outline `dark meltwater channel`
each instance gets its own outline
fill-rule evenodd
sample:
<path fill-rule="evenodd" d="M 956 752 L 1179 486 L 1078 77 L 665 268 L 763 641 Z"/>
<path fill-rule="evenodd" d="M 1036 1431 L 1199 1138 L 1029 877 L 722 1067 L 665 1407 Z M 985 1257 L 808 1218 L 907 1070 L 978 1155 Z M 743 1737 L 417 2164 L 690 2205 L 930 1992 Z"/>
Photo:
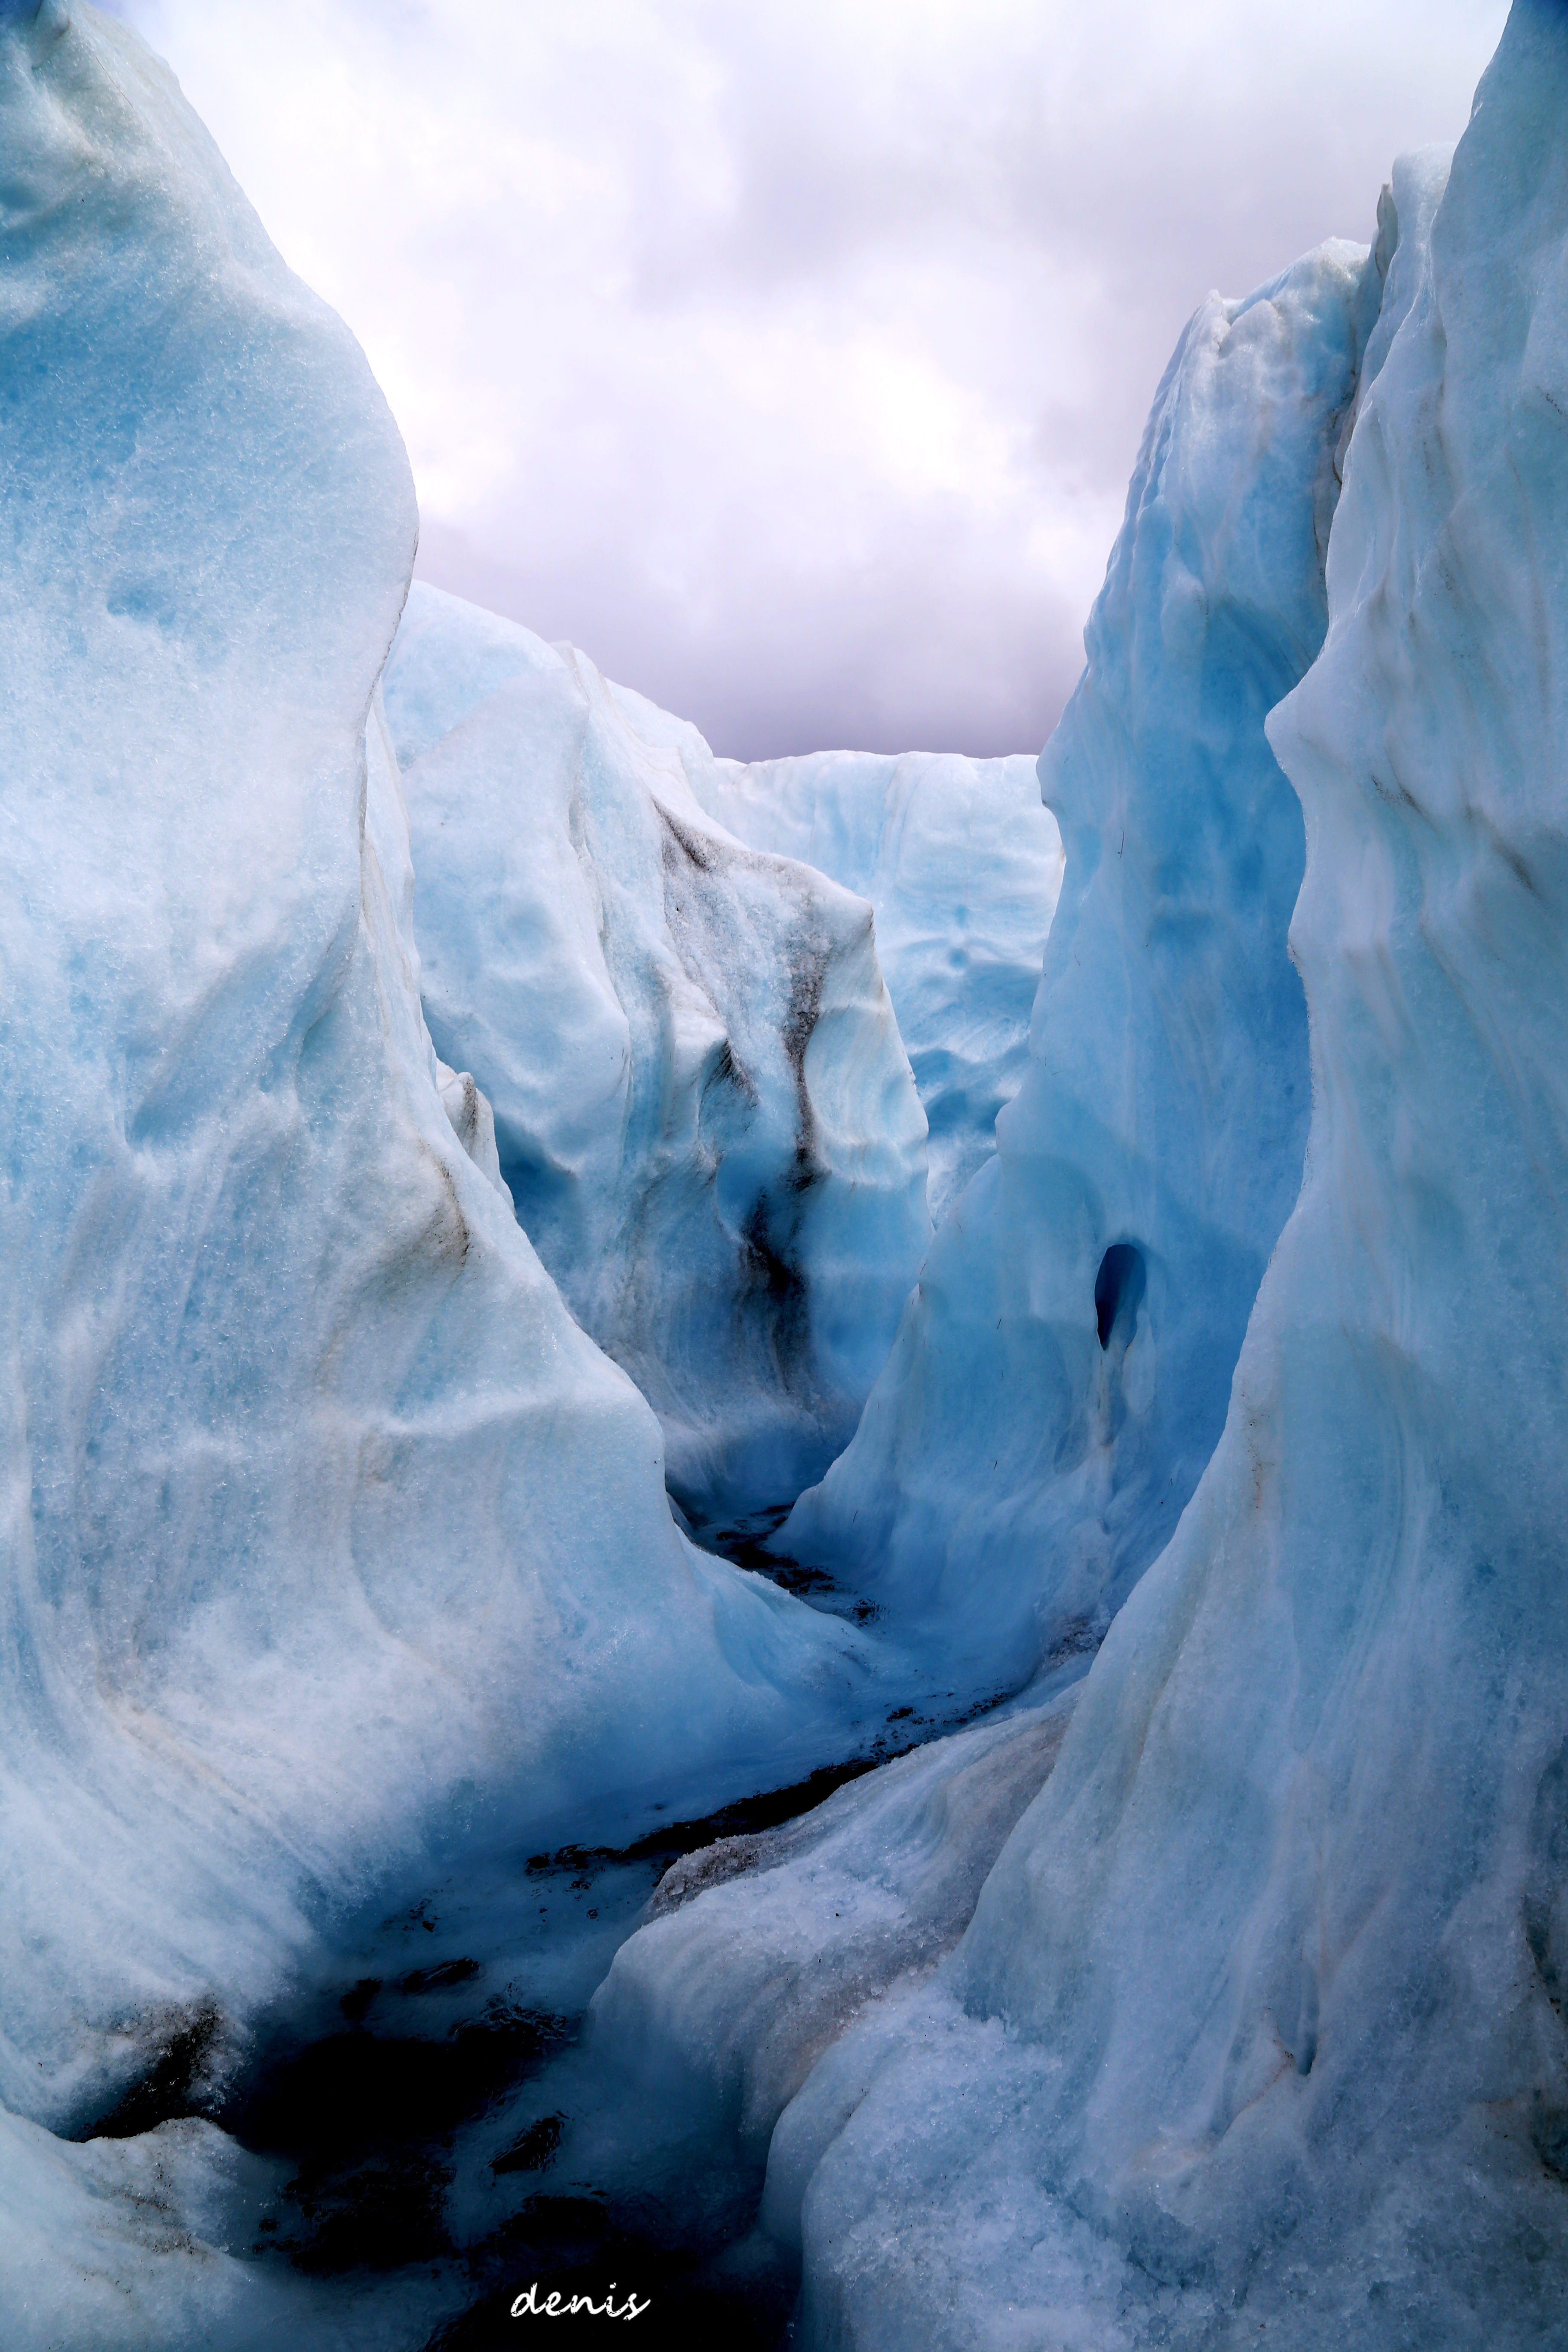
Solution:
<path fill-rule="evenodd" d="M 787 2344 L 799 2283 L 796 2259 L 755 2230 L 764 2167 L 720 2144 L 699 2118 L 672 2161 L 668 2140 L 654 2171 L 639 2163 L 634 2107 L 584 2039 L 589 2000 L 667 1869 L 683 1854 L 790 1822 L 942 1727 L 900 1706 L 868 1752 L 698 1819 L 672 1822 L 621 1851 L 570 1846 L 519 1859 L 481 1887 L 447 1888 L 379 1923 L 365 1940 L 366 1971 L 345 1988 L 263 2021 L 252 2062 L 216 2117 L 271 2174 L 258 2210 L 249 2253 L 355 2295 L 399 2286 L 443 2313 L 426 2339 L 427 2352 L 468 2352 L 520 2340 L 510 2307 L 520 2295 L 592 2298 L 595 2318 L 637 2298 L 639 2344 L 688 2346 L 697 2339 L 770 2352 Z"/>

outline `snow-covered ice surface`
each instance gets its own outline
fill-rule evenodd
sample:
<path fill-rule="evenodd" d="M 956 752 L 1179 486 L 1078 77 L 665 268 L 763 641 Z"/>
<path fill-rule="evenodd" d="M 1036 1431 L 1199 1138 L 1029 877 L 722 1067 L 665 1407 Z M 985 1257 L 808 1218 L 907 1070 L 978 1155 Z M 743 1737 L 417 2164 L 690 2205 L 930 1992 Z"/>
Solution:
<path fill-rule="evenodd" d="M 1057 819 L 1043 804 L 1033 755 L 974 761 L 957 754 L 879 755 L 840 751 L 744 765 L 726 759 L 690 763 L 691 786 L 711 814 L 752 847 L 801 859 L 872 903 L 878 953 L 929 1123 L 928 1202 L 936 1223 L 994 1149 L 996 1113 L 1016 1094 L 1027 1068 L 1030 1016 L 1064 867 Z"/>
<path fill-rule="evenodd" d="M 374 688 L 409 580 L 414 492 L 396 429 L 350 334 L 282 266 L 169 75 L 122 26 L 49 0 L 0 19 L 0 381 L 5 387 L 0 625 L 6 888 L 0 908 L 4 1499 L 0 1518 L 0 2175 L 7 2184 L 0 2288 L 6 2344 L 239 2342 L 272 2287 L 202 2244 L 204 2132 L 113 2147 L 69 2144 L 139 2079 L 184 2095 L 241 2063 L 245 2019 L 306 1966 L 329 1979 L 341 1921 L 467 1865 L 552 1837 L 634 1835 L 659 1802 L 689 1813 L 843 1753 L 869 1679 L 863 1636 L 689 1548 L 669 1518 L 659 1425 L 629 1381 L 576 1327 L 488 1170 L 483 1108 L 437 1058 L 421 1017 L 405 819 Z"/>
<path fill-rule="evenodd" d="M 438 1052 L 473 1076 L 493 1108 L 500 1169 L 523 1226 L 584 1327 L 631 1375 L 660 1416 L 672 1489 L 693 1517 L 716 1521 L 791 1500 L 846 1444 L 889 1346 L 928 1238 L 924 1117 L 878 964 L 870 907 L 795 858 L 747 847 L 705 812 L 688 777 L 714 762 L 697 731 L 604 680 L 586 657 L 422 584 L 415 588 L 385 676 L 385 700 L 410 813 L 424 1005 Z"/>
<path fill-rule="evenodd" d="M 1258 1281 L 1299 1188 L 1310 1101 L 1307 1015 L 1285 940 L 1304 857 L 1300 808 L 1264 735 L 1264 717 L 1313 660 L 1327 622 L 1322 564 L 1337 488 L 1336 454 L 1380 283 L 1364 249 L 1335 241 L 1242 301 L 1210 297 L 1187 327 L 1155 399 L 1105 584 L 1087 627 L 1088 670 L 1039 764 L 1043 793 L 1060 823 L 1068 866 L 1033 1015 L 1032 1062 L 1019 1094 L 996 1122 L 997 1150 L 946 1214 L 853 1443 L 778 1534 L 779 1549 L 836 1570 L 884 1605 L 889 1621 L 938 1641 L 975 1689 L 1021 1684 L 1041 1661 L 1092 1647 L 1136 1578 L 1167 1540 L 1216 1442 Z"/>
<path fill-rule="evenodd" d="M 1328 562 L 1330 629 L 1317 664 L 1268 724 L 1306 812 L 1308 868 L 1290 937 L 1310 1007 L 1315 1106 L 1301 1195 L 1259 1290 L 1220 1444 L 1171 1545 L 1129 1598 L 1094 1664 L 1052 1777 L 1004 1849 L 953 1961 L 890 2028 L 847 2037 L 830 2059 L 859 2099 L 805 2190 L 805 2341 L 817 2347 L 1209 2346 L 1522 2347 L 1563 2345 L 1568 2310 L 1568 1593 L 1562 1565 L 1568 1502 L 1568 13 L 1554 0 L 1518 0 L 1445 186 L 1442 157 L 1407 159 L 1383 218 L 1394 258 L 1365 366 Z"/>

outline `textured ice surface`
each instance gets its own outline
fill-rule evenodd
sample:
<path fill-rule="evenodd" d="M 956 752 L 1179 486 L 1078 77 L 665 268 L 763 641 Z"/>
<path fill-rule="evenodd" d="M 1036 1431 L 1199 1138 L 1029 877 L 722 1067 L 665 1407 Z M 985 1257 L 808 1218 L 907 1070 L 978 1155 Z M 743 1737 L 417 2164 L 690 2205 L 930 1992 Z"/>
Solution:
<path fill-rule="evenodd" d="M 653 1895 L 648 1924 L 621 1948 L 593 2004 L 595 2058 L 623 2085 L 648 2077 L 661 2105 L 703 2096 L 743 2146 L 759 2152 L 816 2058 L 866 2003 L 899 1980 L 927 1975 L 967 1926 L 981 1885 L 1005 1838 L 1049 1771 L 1071 1711 L 1070 1693 L 1042 1708 L 935 1740 L 847 1787 L 796 1824 L 759 1837 L 729 1839 L 677 1864 Z"/>
<path fill-rule="evenodd" d="M 405 592 L 416 520 L 398 434 L 347 330 L 287 273 L 170 78 L 130 34 L 86 7 L 0 24 L 0 381 L 6 390 L 0 620 L 6 884 L 0 908 L 3 1299 L 0 1749 L 0 2164 L 26 2172 L 27 2123 L 82 2129 L 183 2031 L 223 2070 L 236 2021 L 305 1950 L 329 1950 L 338 1907 L 572 1808 L 580 1832 L 756 1787 L 770 1752 L 837 1750 L 861 1669 L 859 1635 L 690 1550 L 669 1520 L 658 1425 L 627 1379 L 576 1328 L 497 1188 L 458 1143 L 468 1092 L 440 1070 L 420 1014 L 405 820 L 374 688 Z M 53 2344 L 76 2272 L 30 2266 L 34 2336 Z M 120 2162 L 62 2154 L 79 2220 Z"/>
<path fill-rule="evenodd" d="M 1092 1645 L 1134 1580 L 1168 1538 L 1218 1437 L 1246 1322 L 1262 1271 L 1299 1187 L 1310 1096 L 1306 1011 L 1285 942 L 1303 857 L 1300 811 L 1264 736 L 1264 716 L 1313 659 L 1326 623 L 1322 562 L 1337 488 L 1335 452 L 1379 289 L 1363 249 L 1332 242 L 1244 301 L 1211 297 L 1187 327 L 1155 399 L 1104 588 L 1087 626 L 1088 669 L 1039 766 L 1043 790 L 1060 824 L 1068 866 L 1034 1012 L 1031 1068 L 997 1125 L 997 1151 L 946 1215 L 854 1441 L 778 1536 L 781 1549 L 844 1570 L 900 1622 L 949 1641 L 974 1685 L 1023 1681 L 1041 1658 Z"/>
<path fill-rule="evenodd" d="M 1559 2347 L 1568 2307 L 1568 11 L 1521 0 L 1448 177 L 1444 157 L 1409 159 L 1381 211 L 1377 254 L 1329 247 L 1246 304 L 1207 305 L 1157 400 L 1088 671 L 1044 766 L 1068 845 L 1029 1071 L 930 1260 L 860 1440 L 807 1509 L 861 1563 L 885 1545 L 889 1612 L 934 1635 L 951 1678 L 1018 1673 L 1090 1641 L 1131 1584 L 1056 1753 L 1059 1717 L 1035 1706 L 987 1723 L 867 1778 L 808 1821 L 685 1861 L 600 1992 L 559 2149 L 678 2216 L 683 2197 L 804 2253 L 800 2341 L 861 2348 Z M 0 11 L 5 890 L 0 902 L 0 2315 L 25 2347 L 426 2342 L 449 2291 L 423 2266 L 321 2288 L 249 2258 L 277 2168 L 191 2119 L 78 2142 L 125 2091 L 207 2095 L 244 2061 L 247 2021 L 338 1988 L 355 1939 L 416 1945 L 387 2008 L 483 1985 L 509 1934 L 563 1988 L 607 1959 L 639 1899 L 625 1854 L 577 1871 L 568 1842 L 697 1811 L 863 1732 L 879 1670 L 862 1635 L 704 1556 L 676 1530 L 658 1422 L 574 1319 L 511 1213 L 486 1059 L 421 1013 L 407 819 L 375 679 L 398 618 L 415 536 L 405 461 L 357 349 L 282 268 L 168 77 L 121 28 L 55 5 Z M 790 762 L 752 813 L 680 724 L 578 661 L 427 599 L 455 658 L 394 685 L 395 719 L 417 780 L 471 740 L 466 774 L 559 791 L 544 826 L 504 829 L 484 903 L 532 908 L 590 1130 L 595 1042 L 630 1003 L 673 1100 L 713 1040 L 745 1041 L 767 1076 L 713 1167 L 777 1210 L 839 1198 L 843 1224 L 802 1242 L 823 1305 L 863 1312 L 865 1271 L 893 1265 L 921 1115 L 896 1049 L 863 904 L 721 820 L 823 826 L 845 877 L 910 911 L 912 971 L 950 921 L 1016 956 L 1030 888 L 1024 866 L 982 857 L 1006 916 L 938 898 L 930 769 Z M 672 1115 L 644 1242 L 606 1261 L 678 1281 L 694 1111 Z M 494 2211 L 504 2115 L 466 2123 L 451 2210 Z M 1305 1045 L 1280 946 L 1306 814 L 1306 877 L 1290 930 L 1310 1013 L 1313 1123 L 1299 1198 Z M 959 987 L 960 1066 L 926 1082 L 981 1102 L 985 1057 Z M 782 976 L 805 940 L 825 975 L 806 1037 Z M 531 765 L 542 711 L 592 755 Z"/>
<path fill-rule="evenodd" d="M 1568 14 L 1552 0 L 1518 0 L 1444 190 L 1441 158 L 1408 159 L 1383 218 L 1393 256 L 1332 529 L 1326 646 L 1268 728 L 1306 811 L 1308 867 L 1290 936 L 1310 1006 L 1315 1105 L 1301 1197 L 1261 1285 L 1222 1441 L 1170 1547 L 1132 1593 L 1095 1663 L 1052 1778 L 1004 1850 L 953 1964 L 897 2043 L 858 2047 L 860 2101 L 806 2191 L 807 2341 L 841 2346 L 1070 2344 L 1557 2347 L 1568 2305 L 1568 1588 L 1564 1588 L 1568 1071 Z"/>
<path fill-rule="evenodd" d="M 847 1441 L 890 1340 L 926 1241 L 925 1121 L 878 965 L 869 907 L 794 859 L 746 847 L 707 814 L 688 784 L 688 766 L 713 763 L 697 732 L 605 681 L 586 658 L 423 585 L 415 590 L 387 671 L 385 691 L 410 812 L 425 1008 L 438 1051 L 472 1072 L 493 1107 L 501 1171 L 522 1224 L 584 1326 L 625 1367 L 660 1415 L 673 1490 L 709 1518 L 791 1500 Z"/>
<path fill-rule="evenodd" d="M 552 2195 L 596 2192 L 659 2212 L 659 2235 L 673 2240 L 745 2232 L 762 2203 L 763 2242 L 774 2265 L 798 2262 L 800 2192 L 814 2160 L 844 2116 L 807 2102 L 786 2150 L 769 2152 L 775 2125 L 823 2054 L 854 2019 L 925 1981 L 962 1933 L 1001 1843 L 1052 1767 L 1076 1693 L 1067 1689 L 1048 1702 L 933 1741 L 851 1783 L 805 1817 L 765 1834 L 729 1837 L 685 1856 L 658 1883 L 639 1929 L 620 1947 L 593 2001 L 584 2041 L 547 2080 L 529 2084 L 496 2120 L 490 2147 L 503 2150 L 552 2109 L 563 2125 L 549 2162 Z M 907 1707 L 897 1728 L 921 1734 Z"/>
<path fill-rule="evenodd" d="M 973 761 L 957 754 L 832 752 L 744 765 L 723 760 L 691 766 L 692 785 L 711 813 L 751 846 L 799 858 L 873 903 L 878 953 L 930 1126 L 928 1201 L 935 1223 L 994 1149 L 996 1113 L 1017 1091 L 1027 1067 L 1029 1023 L 1047 937 L 1061 885 L 1062 851 L 1056 818 L 1043 804 L 1033 756 Z"/>
<path fill-rule="evenodd" d="M 510 1194 L 500 1174 L 492 1108 L 470 1073 L 454 1071 L 437 1059 L 436 1070 L 437 1085 L 454 1132 L 473 1162 L 510 1204 Z"/>

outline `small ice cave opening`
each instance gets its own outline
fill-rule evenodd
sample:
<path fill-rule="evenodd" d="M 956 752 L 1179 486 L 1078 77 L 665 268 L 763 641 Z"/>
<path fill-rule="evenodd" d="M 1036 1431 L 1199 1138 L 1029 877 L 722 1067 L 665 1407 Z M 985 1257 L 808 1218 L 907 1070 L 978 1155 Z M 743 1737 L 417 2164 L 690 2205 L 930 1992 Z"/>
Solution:
<path fill-rule="evenodd" d="M 1110 1244 L 1104 1254 L 1095 1280 L 1094 1296 L 1100 1343 L 1102 1350 L 1109 1349 L 1113 1336 L 1119 1336 L 1123 1348 L 1130 1341 L 1146 1286 L 1146 1271 L 1142 1253 L 1131 1243 L 1121 1242 Z"/>

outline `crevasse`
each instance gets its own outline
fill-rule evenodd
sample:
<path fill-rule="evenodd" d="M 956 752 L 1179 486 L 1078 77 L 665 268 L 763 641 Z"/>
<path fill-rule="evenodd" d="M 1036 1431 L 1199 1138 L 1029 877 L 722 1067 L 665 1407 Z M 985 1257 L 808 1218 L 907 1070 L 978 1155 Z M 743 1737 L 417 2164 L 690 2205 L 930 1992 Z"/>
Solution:
<path fill-rule="evenodd" d="M 0 1428 L 0 2312 L 20 2346 L 423 2345 L 526 2248 L 611 2226 L 763 2301 L 803 2283 L 794 2341 L 821 2347 L 1549 2347 L 1568 2305 L 1568 1636 L 1563 1585 L 1568 1162 L 1568 11 L 1519 0 L 1459 148 L 1398 164 L 1372 250 L 1326 246 L 1245 301 L 1204 304 L 1160 386 L 1075 700 L 1040 767 L 1068 857 L 1021 1084 L 1014 1095 L 1027 933 L 1057 886 L 1049 823 L 1010 839 L 1018 765 L 823 757 L 742 771 L 575 655 L 427 595 L 402 624 L 416 520 L 402 445 L 352 337 L 286 272 L 163 68 L 90 6 L 0 6 L 3 782 Z M 485 2032 L 507 2066 L 420 2148 L 423 2239 L 368 2267 L 263 2256 L 250 2231 L 307 2195 L 253 2121 L 279 2090 L 257 2053 L 277 2019 L 359 2070 L 461 2068 Z M 868 1626 L 812 1608 L 687 1540 L 665 1489 L 766 1491 L 846 1431 L 920 1268 L 858 1433 L 781 1538 L 877 1599 Z M 800 1817 L 716 1835 L 696 1815 L 909 1738 L 924 1742 Z M 811 1373 L 796 1382 L 744 1301 L 745 1235 L 802 1283 Z M 922 1126 L 940 1101 L 952 1200 L 923 1265 Z M 671 1809 L 694 1845 L 654 1885 Z M 738 1097 L 721 1135 L 701 1118 L 710 1078 Z M 1003 1685 L 1020 1695 L 960 1729 L 953 1716 Z"/>
<path fill-rule="evenodd" d="M 939 1642 L 973 1687 L 1017 1686 L 1043 1663 L 1091 1650 L 1135 1580 L 1169 1538 L 1218 1438 L 1248 1311 L 1299 1184 L 1310 1104 L 1306 1012 L 1284 942 L 1303 859 L 1300 809 L 1264 734 L 1265 715 L 1312 662 L 1326 624 L 1322 563 L 1338 488 L 1337 454 L 1381 287 L 1376 256 L 1333 242 L 1242 302 L 1212 296 L 1187 327 L 1155 398 L 1108 575 L 1087 629 L 1088 669 L 1040 763 L 1041 792 L 1061 824 L 1067 871 L 1035 1003 L 1027 1075 L 996 1125 L 996 1150 L 948 1213 L 851 1445 L 795 1507 L 778 1548 L 862 1582 L 895 1622 Z"/>

